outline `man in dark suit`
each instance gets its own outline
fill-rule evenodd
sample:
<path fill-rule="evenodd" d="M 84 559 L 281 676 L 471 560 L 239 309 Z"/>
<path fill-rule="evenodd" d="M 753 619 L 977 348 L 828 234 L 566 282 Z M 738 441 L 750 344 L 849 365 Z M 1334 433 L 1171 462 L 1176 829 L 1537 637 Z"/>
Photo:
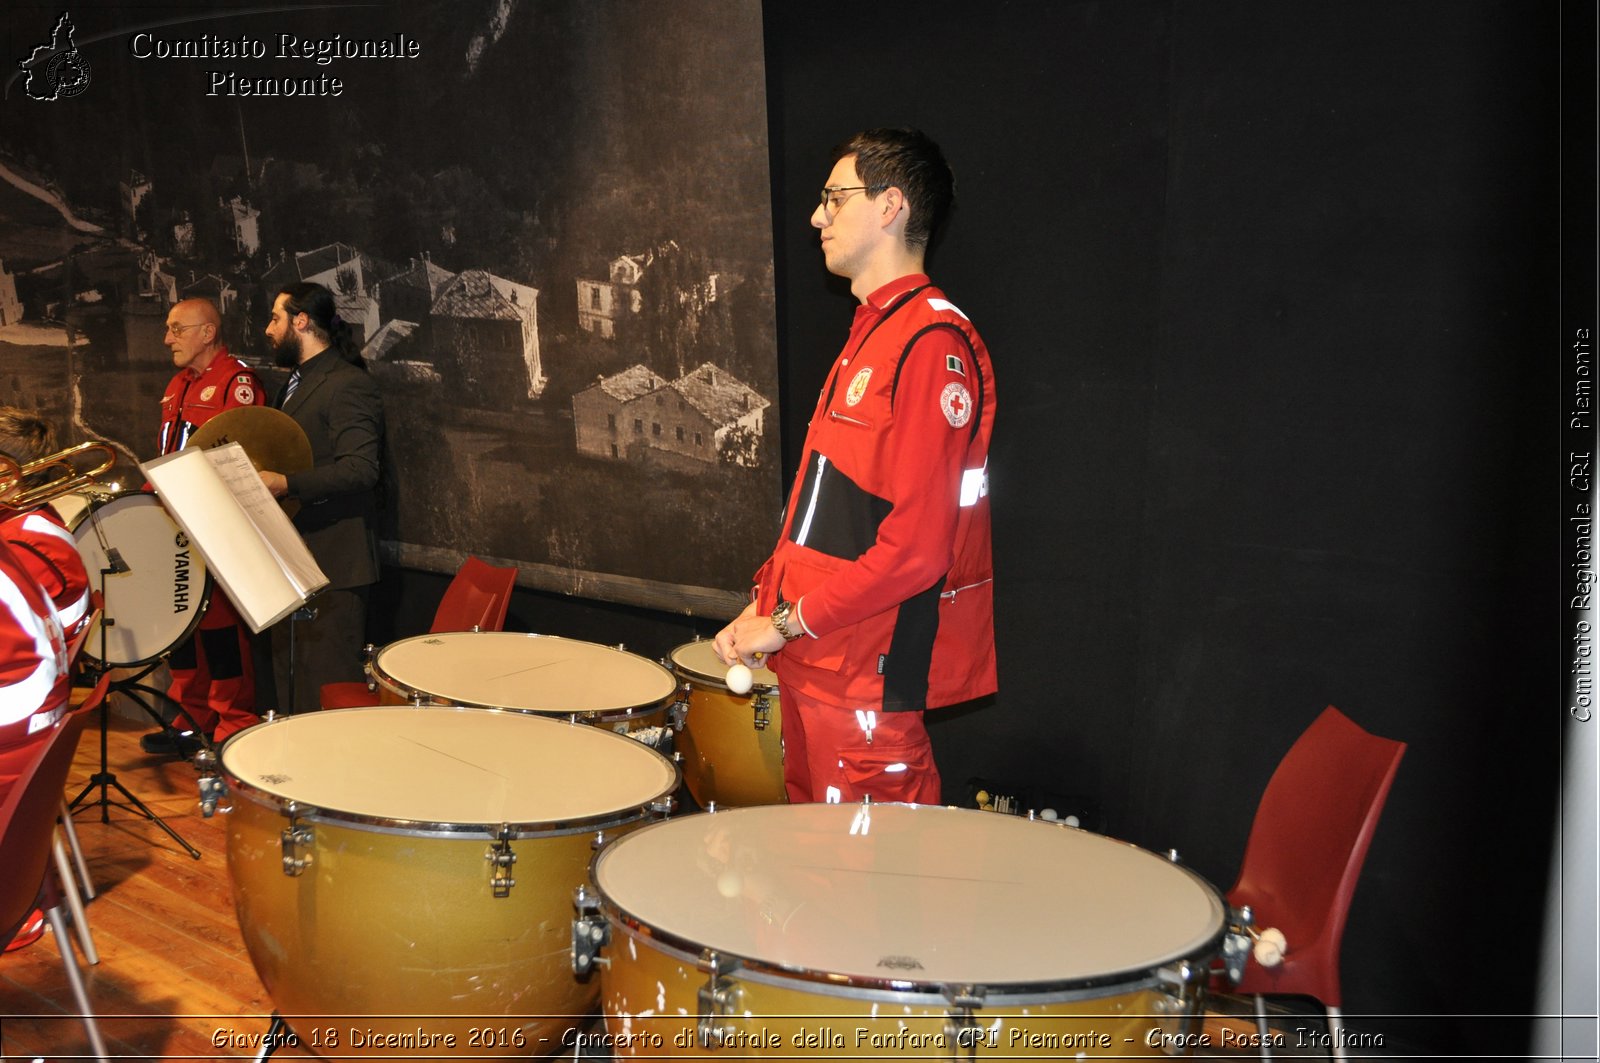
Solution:
<path fill-rule="evenodd" d="M 288 475 L 263 469 L 260 477 L 274 497 L 299 499 L 302 507 L 292 520 L 331 585 L 313 600 L 315 619 L 293 621 L 295 675 L 291 700 L 288 671 L 290 620 L 278 624 L 270 631 L 276 692 L 279 711 L 307 711 L 317 708 L 322 684 L 361 679 L 361 648 L 364 643 L 367 590 L 379 578 L 375 531 L 383 431 L 383 410 L 378 388 L 354 344 L 349 326 L 338 318 L 332 293 L 321 285 L 301 283 L 287 286 L 277 294 L 266 331 L 279 365 L 294 370 L 274 403 L 304 428 L 313 452 L 313 468 Z"/>

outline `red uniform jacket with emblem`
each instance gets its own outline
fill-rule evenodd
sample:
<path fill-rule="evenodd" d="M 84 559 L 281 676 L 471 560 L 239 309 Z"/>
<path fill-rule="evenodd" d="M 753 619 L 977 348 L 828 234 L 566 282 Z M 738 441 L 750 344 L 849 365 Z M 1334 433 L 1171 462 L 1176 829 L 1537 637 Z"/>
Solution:
<path fill-rule="evenodd" d="M 886 284 L 857 309 L 848 341 L 832 369 L 810 424 L 802 464 L 790 496 L 778 547 L 756 577 L 757 608 L 769 612 L 780 599 L 797 602 L 807 635 L 790 642 L 770 663 L 786 686 L 840 708 L 904 711 L 945 706 L 991 693 L 996 689 L 990 516 L 986 464 L 996 405 L 994 378 L 987 349 L 967 318 L 920 274 Z"/>
<path fill-rule="evenodd" d="M 265 404 L 266 396 L 254 371 L 228 353 L 224 347 L 216 356 L 207 369 L 197 377 L 186 369 L 179 371 L 169 383 L 162 399 L 162 423 L 160 433 L 160 453 L 164 455 L 181 450 L 194 430 L 226 409 Z"/>

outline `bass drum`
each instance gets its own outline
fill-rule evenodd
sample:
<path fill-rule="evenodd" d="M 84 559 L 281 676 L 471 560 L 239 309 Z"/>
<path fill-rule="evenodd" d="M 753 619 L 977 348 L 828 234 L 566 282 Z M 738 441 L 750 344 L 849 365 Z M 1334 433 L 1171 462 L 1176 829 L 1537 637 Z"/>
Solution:
<path fill-rule="evenodd" d="M 783 803 L 786 799 L 783 774 L 782 720 L 776 674 L 765 668 L 752 669 L 753 685 L 749 694 L 739 695 L 729 691 L 725 679 L 727 668 L 716 655 L 711 641 L 701 640 L 678 646 L 670 655 L 672 668 L 683 681 L 681 710 L 684 727 L 675 746 L 681 755 L 685 786 L 702 809 L 711 805 L 734 807 Z"/>
<path fill-rule="evenodd" d="M 130 667 L 151 663 L 166 655 L 196 628 L 209 600 L 211 577 L 201 556 L 155 496 L 141 493 L 118 496 L 100 506 L 89 502 L 77 516 L 73 534 L 93 588 L 104 592 L 103 619 L 92 628 L 83 644 L 83 655 L 111 666 Z M 113 550 L 124 564 L 114 567 L 107 561 Z M 119 566 L 124 571 L 106 571 Z"/>
<path fill-rule="evenodd" d="M 581 898 L 577 939 L 607 942 L 596 955 L 579 951 L 579 970 L 598 967 L 607 1047 L 621 1055 L 967 1058 L 1159 1056 L 1185 1040 L 1182 1024 L 1197 1017 L 1204 966 L 1223 941 L 1227 911 L 1217 891 L 1193 873 L 1146 850 L 1066 826 L 973 810 L 926 806 L 805 804 L 748 808 L 685 817 L 639 830 L 598 854 L 590 874 L 597 894 Z M 1177 994 L 1185 964 L 1200 977 Z"/>
<path fill-rule="evenodd" d="M 550 1053 L 594 1005 L 595 989 L 574 979 L 570 961 L 572 899 L 596 847 L 665 809 L 679 778 L 673 763 L 640 743 L 597 729 L 531 716 L 473 709 L 370 707 L 278 718 L 235 735 L 221 749 L 221 772 L 234 803 L 227 822 L 227 853 L 239 923 L 255 969 L 300 1045 L 326 1056 L 452 1058 Z"/>
<path fill-rule="evenodd" d="M 643 729 L 661 730 L 676 688 L 672 674 L 655 662 L 617 648 L 572 639 L 515 632 L 447 632 L 411 637 L 384 646 L 368 665 L 369 676 L 377 683 L 383 703 L 485 707 L 566 719 L 640 737 Z"/>

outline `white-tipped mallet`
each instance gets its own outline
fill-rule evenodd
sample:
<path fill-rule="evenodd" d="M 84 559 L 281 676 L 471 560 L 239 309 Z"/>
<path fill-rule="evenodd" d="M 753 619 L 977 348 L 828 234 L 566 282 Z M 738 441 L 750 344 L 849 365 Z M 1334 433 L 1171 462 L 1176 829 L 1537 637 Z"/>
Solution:
<path fill-rule="evenodd" d="M 734 663 L 727 671 L 725 682 L 729 691 L 737 695 L 742 695 L 750 692 L 753 686 L 753 674 L 750 668 L 742 663 Z"/>

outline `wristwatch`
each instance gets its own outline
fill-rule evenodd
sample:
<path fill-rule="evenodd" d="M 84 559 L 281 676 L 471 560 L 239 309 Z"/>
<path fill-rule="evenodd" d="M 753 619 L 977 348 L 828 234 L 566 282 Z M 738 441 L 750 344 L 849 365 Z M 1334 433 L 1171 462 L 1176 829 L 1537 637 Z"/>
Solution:
<path fill-rule="evenodd" d="M 800 637 L 803 632 L 792 630 L 789 625 L 789 621 L 793 606 L 790 602 L 780 600 L 770 616 L 776 630 L 786 641 L 792 641 Z"/>

